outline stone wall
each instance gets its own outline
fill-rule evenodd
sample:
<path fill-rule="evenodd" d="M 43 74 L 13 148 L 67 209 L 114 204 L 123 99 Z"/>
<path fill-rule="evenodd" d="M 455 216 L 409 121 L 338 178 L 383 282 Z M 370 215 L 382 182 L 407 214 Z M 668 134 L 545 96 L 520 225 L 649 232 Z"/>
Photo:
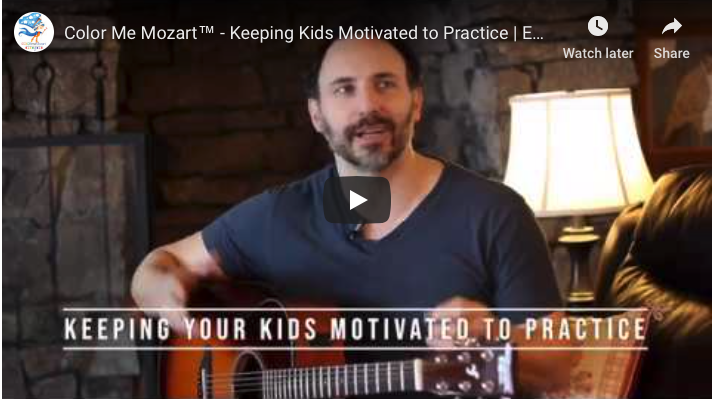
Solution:
<path fill-rule="evenodd" d="M 120 43 L 113 41 L 69 41 L 56 34 L 50 48 L 40 53 L 25 53 L 14 42 L 12 32 L 3 31 L 3 257 L 2 285 L 3 297 L 3 393 L 5 397 L 58 398 L 87 397 L 129 397 L 137 394 L 138 361 L 135 353 L 115 354 L 107 358 L 105 353 L 63 351 L 63 307 L 119 306 L 125 304 L 131 265 L 136 262 L 133 232 L 129 225 L 137 189 L 132 179 L 136 154 L 132 149 L 119 146 L 67 145 L 48 146 L 44 139 L 55 137 L 61 140 L 98 135 L 106 137 L 114 132 L 117 112 L 117 65 Z M 96 27 L 109 27 L 114 23 L 109 18 L 63 14 L 59 11 L 50 15 L 58 33 L 68 25 L 90 24 Z M 11 5 L 3 7 L 3 26 L 10 30 L 24 8 Z M 101 80 L 102 96 L 98 94 L 97 80 Z M 18 139 L 34 141 L 19 146 Z"/>

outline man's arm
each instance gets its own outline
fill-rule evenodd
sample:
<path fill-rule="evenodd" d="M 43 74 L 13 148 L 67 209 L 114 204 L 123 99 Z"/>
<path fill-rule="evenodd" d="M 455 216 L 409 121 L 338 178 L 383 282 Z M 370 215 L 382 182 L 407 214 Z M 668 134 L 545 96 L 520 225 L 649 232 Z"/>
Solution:
<path fill-rule="evenodd" d="M 448 313 L 439 310 L 434 313 L 436 317 L 449 316 L 465 316 L 474 322 L 470 326 L 470 337 L 485 337 L 484 318 L 506 317 L 512 322 L 511 341 L 518 347 L 538 348 L 551 347 L 572 347 L 573 343 L 568 340 L 542 340 L 539 335 L 527 340 L 522 324 L 527 318 L 551 318 L 554 326 L 558 326 L 563 317 L 562 313 L 551 313 L 547 309 L 534 312 L 534 308 L 556 308 L 562 306 L 561 299 L 545 239 L 532 212 L 519 195 L 509 195 L 502 198 L 498 207 L 493 207 L 486 220 L 486 234 L 472 236 L 477 246 L 485 248 L 487 253 L 487 265 L 493 277 L 493 295 L 489 305 L 463 297 L 455 297 L 439 305 L 438 308 L 482 308 L 478 311 L 452 311 Z M 580 355 L 575 351 L 528 350 L 518 351 L 515 375 L 518 386 L 527 394 L 537 394 L 565 389 L 568 385 L 571 369 Z M 526 308 L 526 312 L 495 310 L 487 311 L 487 307 L 496 308 Z M 494 333 L 493 337 L 497 338 L 498 334 Z"/>
<path fill-rule="evenodd" d="M 210 281 L 224 281 L 228 279 L 221 267 L 217 258 L 210 254 L 207 249 L 200 233 L 196 233 L 170 244 L 154 249 L 143 260 L 133 276 L 131 288 L 132 297 L 140 308 L 182 308 L 186 306 L 190 292 L 201 282 Z M 186 311 L 156 311 L 148 313 L 167 318 L 172 328 L 180 334 L 185 334 L 185 326 L 182 321 L 187 315 Z"/>
<path fill-rule="evenodd" d="M 511 198 L 509 207 L 500 210 L 495 214 L 493 234 L 490 238 L 490 258 L 496 278 L 496 287 L 493 306 L 501 308 L 555 308 L 563 306 L 545 238 L 533 214 L 521 197 Z M 568 386 L 572 367 L 578 362 L 580 354 L 574 350 L 528 350 L 518 352 L 516 375 L 517 384 L 525 395 L 540 395 L 546 392 L 565 390 Z M 564 339 L 543 340 L 539 334 L 527 340 L 523 326 L 517 325 L 512 328 L 512 341 L 517 347 L 540 348 L 575 348 L 573 341 Z M 558 327 L 565 315 L 560 312 L 529 310 L 525 312 L 498 312 L 496 316 L 509 318 L 513 324 L 522 324 L 526 318 L 549 318 Z"/>
<path fill-rule="evenodd" d="M 275 197 L 266 192 L 236 205 L 206 227 L 201 231 L 176 242 L 155 249 L 142 261 L 133 278 L 132 285 L 132 296 L 140 308 L 185 308 L 190 294 L 200 283 L 211 281 L 233 281 L 237 279 L 255 279 L 250 267 L 265 264 L 270 251 L 270 242 L 268 238 L 268 229 Z M 160 311 L 151 313 L 166 318 L 173 329 L 182 334 L 186 333 L 183 318 L 188 316 L 185 311 Z"/>

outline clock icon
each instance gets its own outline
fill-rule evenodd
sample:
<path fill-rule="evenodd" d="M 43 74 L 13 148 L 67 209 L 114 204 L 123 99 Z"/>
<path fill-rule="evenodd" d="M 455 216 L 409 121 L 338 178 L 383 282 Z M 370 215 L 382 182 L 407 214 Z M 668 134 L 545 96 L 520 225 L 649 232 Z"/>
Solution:
<path fill-rule="evenodd" d="M 608 28 L 608 22 L 604 17 L 600 16 L 594 16 L 589 20 L 588 24 L 588 28 L 590 33 L 595 36 L 602 36 L 607 32 Z"/>

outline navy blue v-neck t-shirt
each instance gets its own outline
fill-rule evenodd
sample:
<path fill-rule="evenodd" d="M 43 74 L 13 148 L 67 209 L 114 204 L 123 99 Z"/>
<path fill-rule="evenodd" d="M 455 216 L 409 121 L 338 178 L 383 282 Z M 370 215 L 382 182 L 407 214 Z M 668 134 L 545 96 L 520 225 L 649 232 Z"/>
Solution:
<path fill-rule="evenodd" d="M 381 240 L 369 241 L 352 235 L 353 226 L 330 223 L 325 219 L 322 204 L 324 185 L 328 177 L 337 175 L 335 167 L 331 165 L 299 181 L 266 191 L 235 206 L 204 229 L 201 234 L 208 250 L 217 254 L 226 273 L 235 278 L 261 281 L 269 285 L 281 296 L 317 301 L 344 307 L 433 307 L 456 295 L 480 301 L 491 307 L 561 307 L 561 301 L 547 247 L 542 233 L 531 211 L 520 196 L 503 184 L 486 179 L 457 165 L 447 162 L 436 186 L 401 224 Z M 509 316 L 514 320 L 524 318 L 524 313 Z"/>

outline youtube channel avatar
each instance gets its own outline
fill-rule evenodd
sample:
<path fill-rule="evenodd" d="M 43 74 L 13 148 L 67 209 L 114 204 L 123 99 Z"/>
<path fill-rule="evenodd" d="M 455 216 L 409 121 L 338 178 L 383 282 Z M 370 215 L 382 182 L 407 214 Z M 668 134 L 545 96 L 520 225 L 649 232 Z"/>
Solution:
<path fill-rule="evenodd" d="M 54 34 L 54 28 L 49 18 L 44 14 L 37 12 L 29 12 L 20 17 L 15 24 L 14 33 L 15 39 L 18 45 L 23 49 L 29 52 L 38 52 L 44 50 L 51 44 Z"/>
<path fill-rule="evenodd" d="M 135 1 L 81 2 L 58 0 L 29 13 L 24 2 L 4 2 L 3 9 L 19 47 L 3 47 L 3 396 L 10 398 L 555 398 L 704 397 L 712 395 L 707 369 L 712 351 L 712 253 L 705 238 L 712 237 L 712 74 L 712 3 L 685 1 L 443 1 L 261 2 Z"/>

